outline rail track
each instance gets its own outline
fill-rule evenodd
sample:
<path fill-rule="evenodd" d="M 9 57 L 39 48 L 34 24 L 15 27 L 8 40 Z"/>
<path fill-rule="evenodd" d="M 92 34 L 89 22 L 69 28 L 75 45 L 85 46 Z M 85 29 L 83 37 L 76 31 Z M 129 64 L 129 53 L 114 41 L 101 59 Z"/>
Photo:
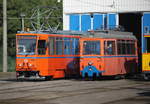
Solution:
<path fill-rule="evenodd" d="M 64 79 L 49 81 L 22 81 L 18 81 L 13 78 L 7 78 L 0 80 L 0 104 L 21 104 L 19 103 L 26 104 L 42 104 L 40 103 L 47 104 L 71 104 L 69 103 L 76 104 L 91 104 L 89 103 L 98 104 L 105 104 L 118 103 L 123 104 L 122 103 L 138 97 L 146 99 L 141 101 L 146 103 L 149 101 L 146 97 L 150 97 L 149 95 L 145 96 L 139 94 L 145 93 L 145 92 L 149 94 L 150 90 L 150 82 L 148 81 L 129 80 L 125 79 L 119 80 L 109 80 L 91 81 L 71 80 L 64 80 Z"/>

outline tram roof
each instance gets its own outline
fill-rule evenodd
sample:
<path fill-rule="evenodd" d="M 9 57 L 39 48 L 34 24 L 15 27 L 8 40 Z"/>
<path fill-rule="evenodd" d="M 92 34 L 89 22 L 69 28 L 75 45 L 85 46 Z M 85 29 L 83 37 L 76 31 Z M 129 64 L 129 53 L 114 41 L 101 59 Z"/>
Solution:
<path fill-rule="evenodd" d="M 114 38 L 121 39 L 119 38 L 124 39 L 135 39 L 137 38 L 133 35 L 134 34 L 130 32 L 126 32 L 118 31 L 111 30 L 107 31 L 95 31 L 90 35 L 88 36 L 91 37 L 91 35 L 96 38 L 108 38 L 109 39 Z"/>
<path fill-rule="evenodd" d="M 46 31 L 28 31 L 30 32 L 23 31 L 17 32 L 20 33 L 27 33 L 42 34 L 55 34 L 64 35 L 79 36 L 83 37 L 98 38 L 107 38 L 109 39 L 114 38 L 121 39 L 119 38 L 123 39 L 121 38 L 126 39 L 130 39 L 128 38 L 132 39 L 136 39 L 136 37 L 132 34 L 134 33 L 121 31 L 109 30 L 96 30 L 94 31 L 83 32 L 79 31 L 58 31 L 54 32 Z"/>

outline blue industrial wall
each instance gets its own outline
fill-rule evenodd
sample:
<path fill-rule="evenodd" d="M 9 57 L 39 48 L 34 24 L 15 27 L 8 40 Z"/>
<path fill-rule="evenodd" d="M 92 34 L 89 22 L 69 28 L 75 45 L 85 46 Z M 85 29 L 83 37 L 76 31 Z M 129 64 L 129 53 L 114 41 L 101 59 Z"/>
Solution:
<path fill-rule="evenodd" d="M 142 51 L 143 53 L 146 52 L 146 46 L 147 48 L 146 44 L 147 46 L 146 39 L 144 36 L 146 35 L 150 35 L 150 13 L 144 13 L 142 19 Z"/>
<path fill-rule="evenodd" d="M 108 21 L 108 25 L 109 27 L 107 28 L 112 29 L 114 29 L 116 26 L 116 14 L 108 14 L 108 19 L 109 17 Z"/>
<path fill-rule="evenodd" d="M 82 15 L 76 14 L 71 14 L 70 17 L 70 30 L 81 31 L 86 31 L 94 29 L 94 30 L 101 29 L 112 29 L 116 27 L 117 21 L 117 17 L 116 19 L 117 14 L 100 14 L 96 13 L 91 16 L 90 14 L 80 14 Z"/>
<path fill-rule="evenodd" d="M 81 29 L 82 31 L 86 31 L 91 29 L 91 16 L 89 15 L 82 15 L 81 18 Z"/>
<path fill-rule="evenodd" d="M 79 15 L 73 14 L 71 15 L 70 16 L 70 23 L 69 28 L 70 30 L 79 31 L 79 27 L 80 29 L 79 24 Z"/>
<path fill-rule="evenodd" d="M 103 14 L 94 14 L 93 17 L 93 29 L 96 30 L 104 28 L 103 27 Z"/>

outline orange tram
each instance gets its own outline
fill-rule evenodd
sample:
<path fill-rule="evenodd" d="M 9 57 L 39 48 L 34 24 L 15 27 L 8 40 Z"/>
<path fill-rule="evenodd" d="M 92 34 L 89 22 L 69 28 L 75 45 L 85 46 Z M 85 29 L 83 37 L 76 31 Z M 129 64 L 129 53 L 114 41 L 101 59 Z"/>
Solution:
<path fill-rule="evenodd" d="M 17 78 L 43 78 L 48 79 L 55 78 L 78 77 L 87 78 L 85 77 L 94 78 L 101 78 L 101 76 L 120 76 L 128 74 L 132 74 L 137 72 L 138 55 L 137 54 L 137 39 L 132 34 L 128 32 L 110 31 L 101 31 L 83 32 L 59 31 L 55 33 L 45 32 L 33 32 L 20 32 L 16 34 L 16 53 L 17 51 L 16 60 L 16 74 Z"/>

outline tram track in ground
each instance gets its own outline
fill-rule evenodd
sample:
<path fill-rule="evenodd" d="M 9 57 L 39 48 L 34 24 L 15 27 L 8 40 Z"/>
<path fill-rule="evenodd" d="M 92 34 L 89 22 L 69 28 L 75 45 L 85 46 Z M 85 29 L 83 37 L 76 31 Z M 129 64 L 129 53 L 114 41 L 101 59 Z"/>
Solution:
<path fill-rule="evenodd" d="M 49 81 L 28 81 L 26 80 L 22 81 L 18 81 L 13 78 L 2 78 L 4 79 L 0 79 L 0 104 L 50 104 L 59 104 L 59 99 L 62 103 L 61 104 L 69 104 L 65 102 L 72 99 L 75 101 L 83 97 L 83 99 L 86 98 L 88 102 L 82 104 L 87 104 L 96 97 L 93 96 L 101 97 L 98 99 L 103 99 L 105 100 L 100 102 L 106 104 L 116 103 L 116 101 L 121 102 L 125 102 L 124 99 L 129 99 L 133 98 L 137 96 L 135 93 L 144 92 L 149 92 L 149 89 L 143 87 L 150 86 L 150 83 L 147 81 L 130 80 L 126 79 L 118 80 L 109 80 L 91 81 L 71 80 L 64 80 L 64 79 Z M 122 96 L 124 97 L 119 98 L 121 95 L 116 98 L 115 99 L 113 95 L 113 99 L 111 100 L 107 99 L 107 101 L 105 101 L 107 97 L 108 96 L 118 93 L 116 94 L 124 93 L 126 94 Z M 101 103 L 96 103 L 91 102 L 94 104 L 99 104 Z M 84 102 L 85 100 L 80 99 Z M 88 97 L 91 96 L 90 98 Z M 68 100 L 63 100 L 66 99 Z"/>
<path fill-rule="evenodd" d="M 61 85 L 60 82 L 52 84 L 53 83 L 49 81 L 50 84 L 46 84 L 48 83 L 44 84 L 46 83 L 42 84 L 40 83 L 35 85 L 29 86 L 30 85 L 26 86 L 22 86 L 18 87 L 19 86 L 15 87 L 11 87 L 11 86 L 8 88 L 6 88 L 0 89 L 0 94 L 7 93 L 8 91 L 8 93 L 16 91 L 20 91 L 25 92 L 23 91 L 33 90 L 31 91 L 37 90 L 51 88 L 55 88 L 64 87 L 73 86 L 72 83 L 68 82 L 63 82 Z M 111 87 L 115 86 L 117 85 L 111 85 Z M 103 86 L 106 87 L 108 86 Z M 76 84 L 75 82 L 74 84 Z M 89 85 L 91 85 L 90 83 Z"/>
<path fill-rule="evenodd" d="M 125 86 L 122 88 L 123 87 L 115 88 L 116 89 L 112 88 L 108 87 L 110 88 L 94 88 L 91 90 L 92 89 L 87 89 L 81 90 L 70 92 L 66 92 L 61 95 L 62 94 L 58 94 L 58 96 L 50 97 L 47 96 L 51 95 L 51 92 L 46 92 L 48 93 L 43 92 L 48 95 L 46 96 L 48 97 L 42 98 L 41 99 L 42 94 L 37 95 L 39 96 L 34 95 L 34 94 L 29 96 L 12 99 L 10 99 L 8 100 L 13 102 L 17 101 L 16 102 L 19 100 L 21 102 L 20 100 L 23 99 L 24 101 L 27 100 L 32 102 L 33 101 L 38 101 L 39 97 L 41 101 L 42 100 L 46 100 L 44 101 L 49 100 L 54 100 L 56 99 L 68 97 L 80 95 L 84 95 L 96 93 L 102 93 L 106 92 L 105 93 L 114 91 L 114 92 L 116 91 L 125 90 L 125 91 L 129 89 L 135 89 L 135 87 L 138 87 L 142 85 L 140 84 L 136 85 L 133 85 L 129 87 L 128 85 L 127 87 Z M 5 102 L 5 100 L 0 100 L 0 102 Z M 55 94 L 57 95 L 56 92 Z M 24 104 L 23 102 L 22 104 Z M 90 91 L 87 91 L 88 90 Z"/>
<path fill-rule="evenodd" d="M 67 80 L 58 80 L 56 81 L 44 81 L 41 83 L 42 82 L 37 83 L 39 82 L 33 82 L 35 81 L 31 82 L 30 81 L 28 82 L 29 81 L 21 82 L 20 81 L 15 83 L 16 84 L 20 84 L 18 83 L 22 84 L 19 86 L 15 86 L 13 87 L 12 85 L 7 88 L 5 88 L 7 87 L 3 88 L 1 86 L 0 91 L 4 89 L 8 90 L 7 89 L 9 90 L 10 87 L 10 90 L 13 89 L 19 88 L 17 89 L 21 88 L 22 90 L 22 88 L 35 87 L 45 85 L 43 86 L 47 85 L 49 87 L 55 87 L 68 86 L 74 84 L 79 84 L 80 85 L 81 84 L 92 85 L 92 83 L 85 83 L 88 81 L 81 81 L 75 80 L 77 81 L 73 80 L 75 81 Z M 96 81 L 97 82 L 95 83 L 95 81 L 90 81 L 91 82 L 92 82 L 96 84 L 103 82 L 105 81 Z M 105 80 L 106 84 L 108 81 L 110 82 L 112 81 L 117 82 L 114 80 Z M 11 84 L 15 82 L 9 82 L 6 84 Z M 138 84 L 144 84 L 142 83 L 135 83 Z M 82 82 L 80 83 L 75 83 L 77 82 Z M 26 86 L 21 86 L 24 85 Z M 30 85 L 31 84 L 33 85 Z"/>
<path fill-rule="evenodd" d="M 22 93 L 31 93 L 32 97 L 33 96 L 35 95 L 33 94 L 32 93 L 38 93 L 42 92 L 49 93 L 57 94 L 61 92 L 61 91 L 62 90 L 57 90 L 61 88 L 61 87 L 65 88 L 63 87 L 71 87 L 75 85 L 70 84 L 72 85 L 66 85 L 66 86 L 63 84 L 62 84 L 55 86 L 49 86 L 49 84 L 43 84 L 43 85 L 39 87 L 35 85 L 34 87 L 32 86 L 28 86 L 28 88 L 26 89 L 22 88 L 18 89 L 19 88 L 9 89 L 9 92 L 8 89 L 6 89 L 2 91 L 0 90 L 1 93 L 0 94 L 5 94 L 9 93 L 7 94 L 11 93 L 13 94 L 14 92 L 14 94 L 19 92 Z M 100 87 L 99 86 L 95 87 L 88 87 L 87 89 L 85 85 L 84 88 L 74 90 L 70 91 L 62 91 L 64 93 L 65 92 L 67 94 L 69 94 L 69 96 L 73 96 L 71 95 L 70 94 L 74 93 L 75 94 L 74 92 L 76 92 L 77 96 L 79 94 L 83 94 L 92 93 L 92 92 L 94 93 L 102 91 L 119 90 L 119 88 L 118 90 L 119 86 L 116 85 L 111 85 L 111 88 L 110 86 L 106 86 Z M 127 89 L 135 86 L 139 86 L 143 85 L 142 83 L 140 84 L 131 84 L 126 86 Z M 125 84 L 120 85 L 125 87 L 126 84 Z M 79 85 L 78 83 L 77 87 Z M 118 87 L 116 88 L 115 88 L 116 86 Z M 58 84 L 57 82 L 56 84 Z M 122 87 L 121 89 L 123 89 Z M 64 94 L 63 95 L 64 97 Z"/>

